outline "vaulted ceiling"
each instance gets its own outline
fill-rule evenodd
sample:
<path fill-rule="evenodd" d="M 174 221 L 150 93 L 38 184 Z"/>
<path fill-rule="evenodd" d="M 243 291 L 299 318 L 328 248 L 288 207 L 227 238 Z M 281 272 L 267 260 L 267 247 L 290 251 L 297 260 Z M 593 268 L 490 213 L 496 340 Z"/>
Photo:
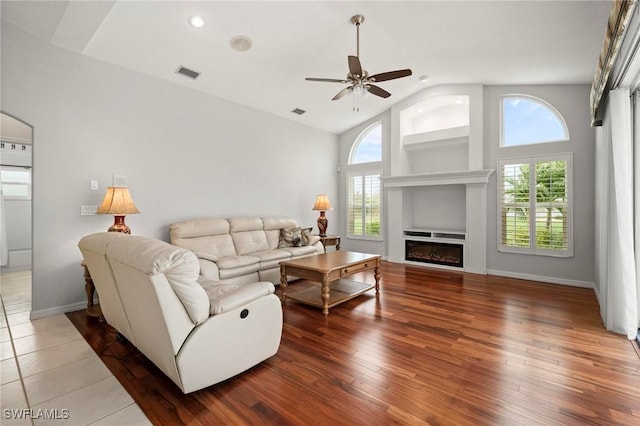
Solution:
<path fill-rule="evenodd" d="M 388 109 L 395 103 L 430 86 L 445 84 L 570 84 L 591 82 L 603 42 L 611 1 L 278 1 L 4 1 L 0 2 L 2 20 L 57 46 L 330 132 L 340 133 Z M 360 57 L 363 68 L 371 74 L 406 68 L 412 69 L 412 76 L 378 84 L 393 95 L 385 99 L 371 95 L 360 101 L 360 112 L 354 112 L 350 95 L 334 102 L 330 99 L 345 86 L 339 83 L 309 82 L 304 77 L 345 78 L 348 72 L 347 55 L 356 55 L 356 29 L 349 19 L 356 14 L 364 15 L 365 20 L 360 29 Z M 252 45 L 248 51 L 235 51 L 230 45 L 231 38 L 240 35 L 250 38 Z M 199 72 L 200 76 L 194 80 L 175 73 L 180 65 Z M 196 29 L 187 22 L 192 15 L 202 16 L 205 26 Z M 296 108 L 307 111 L 302 115 L 292 114 Z"/>

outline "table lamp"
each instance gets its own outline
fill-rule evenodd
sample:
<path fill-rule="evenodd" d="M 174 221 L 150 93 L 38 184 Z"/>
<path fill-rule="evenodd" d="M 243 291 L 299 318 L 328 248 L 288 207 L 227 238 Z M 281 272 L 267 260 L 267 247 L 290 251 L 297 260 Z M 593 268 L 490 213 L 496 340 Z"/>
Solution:
<path fill-rule="evenodd" d="M 333 210 L 330 202 L 328 196 L 323 194 L 324 195 L 317 195 L 316 199 L 315 204 L 312 210 L 320 211 L 320 215 L 317 220 L 317 224 L 319 231 L 320 236 L 325 237 L 328 224 L 328 220 L 325 216 L 325 211 Z"/>
<path fill-rule="evenodd" d="M 128 234 L 132 233 L 130 229 L 125 223 L 124 219 L 127 214 L 140 214 L 131 197 L 128 187 L 108 187 L 104 198 L 96 213 L 99 214 L 110 214 L 114 215 L 114 224 L 107 230 L 110 232 L 122 232 Z"/>

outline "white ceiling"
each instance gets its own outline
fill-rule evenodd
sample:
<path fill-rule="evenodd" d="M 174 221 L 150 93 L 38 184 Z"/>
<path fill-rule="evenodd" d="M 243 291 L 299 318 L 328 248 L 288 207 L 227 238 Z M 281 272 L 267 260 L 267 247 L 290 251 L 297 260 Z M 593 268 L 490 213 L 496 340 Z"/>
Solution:
<path fill-rule="evenodd" d="M 340 133 L 388 109 L 395 103 L 430 86 L 449 83 L 512 84 L 558 84 L 591 82 L 603 40 L 611 5 L 611 1 L 365 1 L 357 2 L 335 1 L 108 1 L 3 1 L 1 5 L 2 19 L 57 46 L 144 73 L 327 131 Z M 345 86 L 338 83 L 307 82 L 304 77 L 346 78 L 347 56 L 356 54 L 356 30 L 349 20 L 355 13 L 366 16 L 360 32 L 360 58 L 364 69 L 371 74 L 410 67 L 414 76 L 378 83 L 393 96 L 384 99 L 371 95 L 360 102 L 360 112 L 353 112 L 350 96 L 334 102 L 330 99 Z M 247 53 L 230 49 L 229 40 L 238 34 L 252 38 L 253 46 Z M 202 73 L 195 81 L 174 73 L 180 65 Z M 187 19 L 194 14 L 202 15 L 207 25 L 200 29 L 191 28 Z M 295 108 L 306 110 L 306 114 L 299 116 L 289 112 Z M 429 76 L 425 83 L 418 80 L 423 74 Z"/>

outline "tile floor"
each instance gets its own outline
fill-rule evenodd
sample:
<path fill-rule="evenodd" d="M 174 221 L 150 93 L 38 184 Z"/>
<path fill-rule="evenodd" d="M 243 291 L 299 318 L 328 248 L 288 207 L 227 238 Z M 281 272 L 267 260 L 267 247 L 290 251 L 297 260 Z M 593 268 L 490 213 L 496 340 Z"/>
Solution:
<path fill-rule="evenodd" d="M 1 274 L 0 282 L 0 425 L 38 425 L 43 424 L 68 425 L 151 425 L 149 421 L 130 396 L 106 367 L 64 314 L 33 321 L 29 319 L 31 300 L 31 271 L 21 271 Z"/>

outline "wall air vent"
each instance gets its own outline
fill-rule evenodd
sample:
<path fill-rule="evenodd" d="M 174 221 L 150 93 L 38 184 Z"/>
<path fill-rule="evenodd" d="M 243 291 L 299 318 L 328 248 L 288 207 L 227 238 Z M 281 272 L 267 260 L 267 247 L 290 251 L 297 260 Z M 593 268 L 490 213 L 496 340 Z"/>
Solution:
<path fill-rule="evenodd" d="M 291 111 L 293 113 L 298 115 L 302 115 L 302 114 L 306 113 L 306 111 L 299 108 L 295 108 L 295 109 Z"/>
<path fill-rule="evenodd" d="M 180 66 L 176 71 L 176 73 L 190 78 L 195 80 L 200 74 L 200 73 L 182 66 Z"/>

